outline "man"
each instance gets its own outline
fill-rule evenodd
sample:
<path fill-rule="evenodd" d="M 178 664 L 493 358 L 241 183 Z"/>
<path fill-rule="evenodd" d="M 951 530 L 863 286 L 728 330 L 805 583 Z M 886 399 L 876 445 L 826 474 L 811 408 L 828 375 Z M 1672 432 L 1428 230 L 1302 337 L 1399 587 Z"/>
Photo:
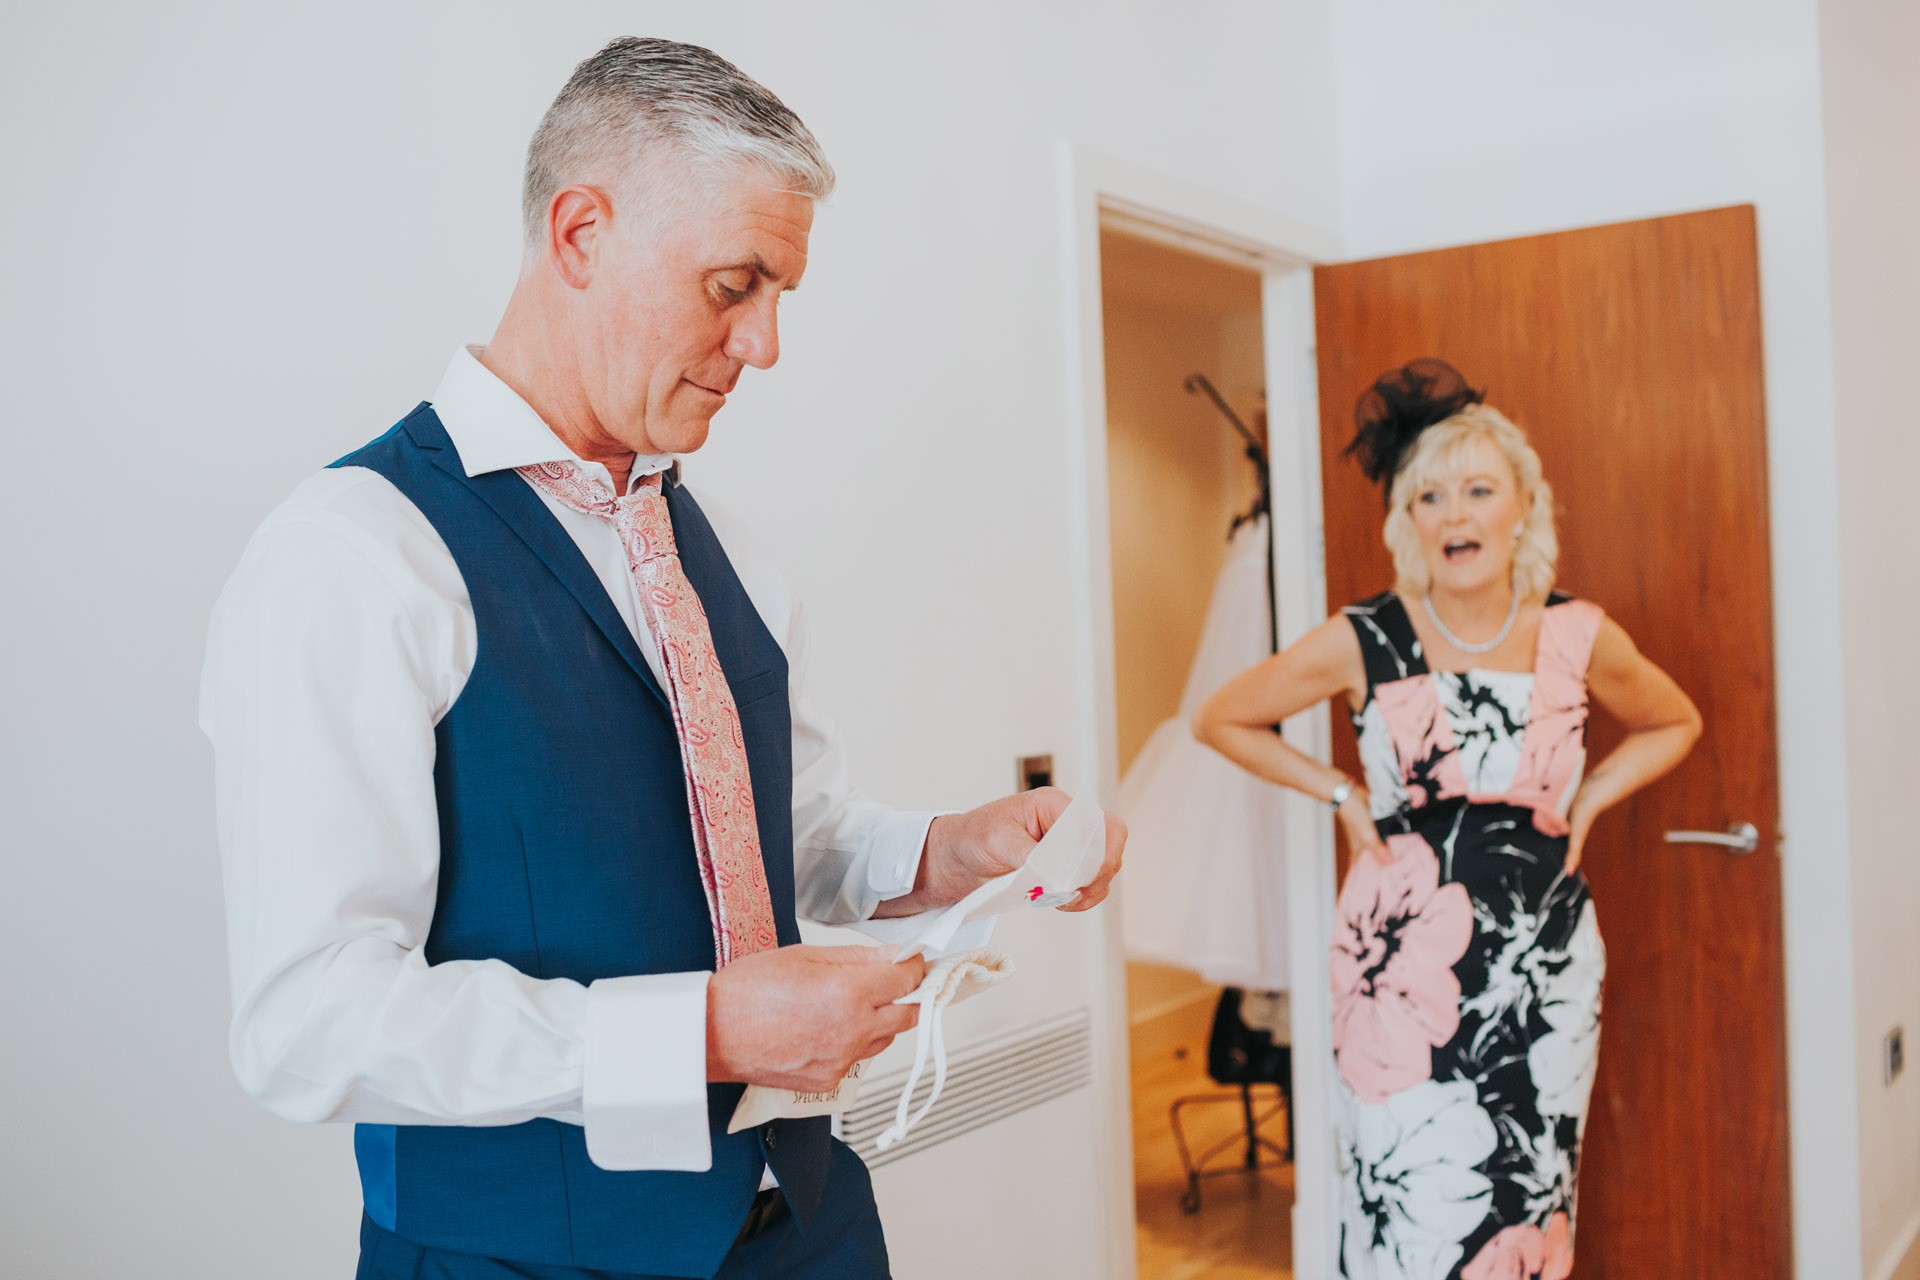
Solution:
<path fill-rule="evenodd" d="M 937 907 L 1020 862 L 1066 804 L 1059 792 L 1032 792 L 952 816 L 894 813 L 849 790 L 838 735 L 805 701 L 806 624 L 786 585 L 733 519 L 699 505 L 679 482 L 673 456 L 697 450 L 743 370 L 777 360 L 776 303 L 803 276 L 813 206 L 834 180 L 813 136 L 776 98 L 706 49 L 628 38 L 581 64 L 540 125 L 528 151 L 524 269 L 491 344 L 457 353 L 438 391 L 389 432 L 300 486 L 250 543 L 212 621 L 201 719 L 215 745 L 236 1009 L 231 1054 L 245 1088 L 288 1119 L 353 1121 L 364 1194 L 361 1277 L 885 1276 L 888 1268 L 865 1167 L 814 1118 L 725 1134 L 744 1083 L 824 1090 L 914 1021 L 899 1005 L 924 972 L 877 949 L 797 946 L 796 913 L 837 924 Z M 1103 899 L 1125 836 L 1114 823 L 1103 873 L 1066 910 Z"/>

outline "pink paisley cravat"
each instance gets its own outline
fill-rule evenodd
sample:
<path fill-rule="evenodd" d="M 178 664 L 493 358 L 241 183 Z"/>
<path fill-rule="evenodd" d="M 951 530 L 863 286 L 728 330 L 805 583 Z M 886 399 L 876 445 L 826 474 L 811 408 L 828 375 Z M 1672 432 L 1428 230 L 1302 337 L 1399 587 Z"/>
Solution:
<path fill-rule="evenodd" d="M 518 468 L 527 482 L 577 511 L 608 521 L 619 535 L 656 650 L 680 744 L 694 841 L 714 933 L 716 966 L 778 945 L 757 827 L 749 766 L 736 704 L 718 660 L 707 615 L 682 567 L 659 474 L 646 477 L 632 494 L 617 499 L 609 486 L 568 461 Z"/>

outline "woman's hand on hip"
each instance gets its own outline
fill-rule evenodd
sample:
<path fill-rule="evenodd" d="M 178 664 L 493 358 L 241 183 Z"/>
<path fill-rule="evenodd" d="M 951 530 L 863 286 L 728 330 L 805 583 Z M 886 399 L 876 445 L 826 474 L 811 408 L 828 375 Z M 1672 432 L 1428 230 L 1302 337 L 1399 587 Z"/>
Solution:
<path fill-rule="evenodd" d="M 1568 815 L 1569 828 L 1568 847 L 1563 869 L 1565 875 L 1572 876 L 1579 870 L 1582 860 L 1584 847 L 1596 816 L 1592 810 L 1579 804 L 1577 798 Z"/>
<path fill-rule="evenodd" d="M 1348 796 L 1338 811 L 1337 816 L 1346 834 L 1350 848 L 1356 858 L 1368 853 L 1383 865 L 1393 862 L 1392 850 L 1380 836 L 1370 814 L 1370 802 L 1368 792 L 1362 787 L 1356 787 Z"/>

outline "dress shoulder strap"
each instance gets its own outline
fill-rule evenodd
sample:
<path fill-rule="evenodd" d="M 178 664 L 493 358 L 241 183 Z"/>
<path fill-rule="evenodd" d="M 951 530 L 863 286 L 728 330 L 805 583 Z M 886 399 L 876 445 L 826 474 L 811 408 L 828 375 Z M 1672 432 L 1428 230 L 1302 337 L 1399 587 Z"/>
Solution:
<path fill-rule="evenodd" d="M 1592 653 L 1605 614 L 1597 604 L 1554 590 L 1548 596 L 1541 616 L 1539 637 L 1536 643 L 1535 675 L 1545 675 L 1584 686 Z"/>
<path fill-rule="evenodd" d="M 1428 669 L 1422 648 L 1403 604 L 1397 594 L 1390 591 L 1343 609 L 1359 640 L 1370 695 L 1374 686 L 1428 673 Z"/>

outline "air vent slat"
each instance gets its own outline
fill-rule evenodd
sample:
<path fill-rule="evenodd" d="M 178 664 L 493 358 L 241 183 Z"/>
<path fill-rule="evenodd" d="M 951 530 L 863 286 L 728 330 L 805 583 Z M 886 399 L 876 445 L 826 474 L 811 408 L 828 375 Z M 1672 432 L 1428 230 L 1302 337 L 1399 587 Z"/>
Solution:
<path fill-rule="evenodd" d="M 892 1122 L 909 1072 L 902 1069 L 863 1083 L 859 1099 L 842 1119 L 841 1137 L 876 1168 L 1086 1086 L 1091 1080 L 1089 1013 L 1083 1007 L 949 1053 L 947 1078 L 939 1102 L 905 1140 L 882 1153 L 874 1149 L 875 1138 Z M 915 1089 L 911 1109 L 918 1109 L 932 1090 L 932 1070 L 929 1064 Z"/>
<path fill-rule="evenodd" d="M 910 1140 L 918 1140 L 922 1133 L 964 1132 L 1087 1083 L 1087 1073 L 1069 1065 L 1063 1065 L 1058 1069 L 1023 1079 L 1017 1088 L 999 1090 L 993 1095 L 963 1101 L 948 1112 L 945 1092 L 932 1113 L 910 1134 Z M 875 1138 L 894 1119 L 895 1107 L 889 1105 L 884 1115 L 857 1129 L 847 1129 L 842 1136 L 852 1146 Z"/>
<path fill-rule="evenodd" d="M 938 1125 L 933 1124 L 931 1117 L 910 1135 L 909 1144 L 914 1149 L 966 1133 L 1083 1086 L 1087 1083 L 1085 1077 L 1077 1074 L 1062 1074 L 1039 1082 L 1016 1102 L 1009 1105 L 1005 1100 L 998 1106 L 972 1109 L 944 1120 Z M 890 1158 L 898 1158 L 890 1151 L 882 1154 Z"/>
<path fill-rule="evenodd" d="M 991 1108 L 1019 1098 L 1028 1090 L 1040 1088 L 1057 1075 L 1082 1080 L 1086 1075 L 1083 1064 L 1067 1057 L 1023 1066 L 1018 1072 L 998 1076 L 964 1095 L 955 1096 L 951 1068 L 948 1087 L 924 1124 L 931 1124 L 937 1115 L 944 1118 L 960 1115 L 982 1107 Z M 876 1096 L 887 1104 L 875 1114 L 861 1114 L 858 1103 L 843 1124 L 843 1135 L 849 1143 L 870 1133 L 875 1135 L 891 1123 L 897 1110 L 898 1092 L 904 1078 L 892 1081 L 893 1089 L 877 1091 Z M 916 1088 L 909 1110 L 924 1104 L 931 1088 Z M 860 1104 L 867 1102 L 864 1085 Z"/>

